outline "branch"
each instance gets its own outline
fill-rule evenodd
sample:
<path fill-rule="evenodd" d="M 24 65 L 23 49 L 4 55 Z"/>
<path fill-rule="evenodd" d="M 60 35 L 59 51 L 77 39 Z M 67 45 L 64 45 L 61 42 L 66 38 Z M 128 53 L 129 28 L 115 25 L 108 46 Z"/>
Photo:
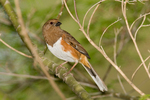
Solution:
<path fill-rule="evenodd" d="M 82 24 L 83 29 L 84 27 L 84 25 L 85 19 L 90 10 L 97 5 L 101 3 L 101 1 L 98 2 L 93 5 L 91 6 L 93 7 L 90 7 L 84 16 Z"/>
<path fill-rule="evenodd" d="M 36 51 L 36 50 L 32 44 L 32 43 L 27 34 L 28 33 L 23 33 L 27 31 L 26 30 L 24 26 L 23 25 L 24 29 L 24 31 L 22 34 L 21 28 L 22 28 L 19 24 L 17 18 L 17 17 L 8 0 L 0 0 L 0 4 L 1 2 L 3 6 L 12 22 L 12 23 L 16 29 L 22 40 L 26 45 L 35 58 L 35 59 L 40 65 L 42 70 L 43 70 L 47 77 L 49 81 L 53 82 L 53 80 L 49 75 L 44 65 L 48 65 L 49 63 L 49 70 L 53 71 L 53 73 L 55 73 L 55 69 L 57 66 L 57 65 L 49 61 L 45 60 L 43 61 L 45 62 L 42 62 L 40 57 L 39 57 L 37 52 Z M 78 96 L 80 98 L 84 100 L 92 100 L 91 97 L 83 88 L 74 78 L 73 76 L 69 74 L 68 76 L 64 77 L 62 76 L 68 71 L 62 68 L 60 68 L 60 69 L 56 75 L 57 76 L 64 80 L 69 86 Z M 38 77 L 25 76 L 21 76 L 24 77 L 36 78 Z M 58 92 L 55 86 L 53 88 Z M 17 76 L 16 74 L 12 74 L 12 75 Z M 52 86 L 54 85 L 52 82 Z M 62 97 L 64 100 L 66 99 Z M 21 15 L 20 17 L 22 17 Z"/>
<path fill-rule="evenodd" d="M 74 0 L 74 8 L 77 21 L 80 22 L 79 19 L 77 11 L 76 2 L 76 0 Z"/>
<path fill-rule="evenodd" d="M 19 5 L 19 1 L 17 0 L 15 0 L 15 4 L 17 9 L 16 8 L 17 14 L 16 16 L 16 14 L 11 6 L 10 2 L 7 0 L 0 0 L 0 1 L 9 17 L 11 21 L 18 33 L 22 40 L 25 44 L 28 49 L 33 56 L 35 60 L 36 61 L 38 62 L 41 68 L 44 73 L 48 78 L 50 83 L 54 89 L 63 100 L 65 100 L 65 96 L 63 94 L 59 89 L 56 84 L 50 76 L 41 60 L 37 52 L 35 47 L 33 46 L 32 42 L 29 37 L 25 28 L 23 20 L 20 9 Z"/>
<path fill-rule="evenodd" d="M 114 67 L 123 77 L 137 92 L 142 95 L 145 95 L 141 90 L 134 85 L 124 73 L 113 61 L 109 58 L 103 49 L 101 45 L 101 48 L 98 48 L 100 47 L 96 45 L 86 33 L 84 29 L 81 24 L 76 20 L 78 19 L 75 19 L 75 18 L 70 11 L 68 7 L 66 2 L 65 1 L 65 0 L 64 1 L 65 5 L 66 8 L 71 17 L 76 21 L 74 22 L 77 22 L 80 28 L 80 29 L 87 39 L 91 44 L 92 46 L 93 44 L 93 48 L 94 47 L 104 56 L 106 60 L 114 66 Z"/>
<path fill-rule="evenodd" d="M 88 23 L 87 32 L 88 37 L 89 35 L 89 30 L 92 19 L 96 11 L 100 5 L 101 2 L 99 2 L 95 8 L 92 14 L 91 15 L 91 16 Z"/>
<path fill-rule="evenodd" d="M 95 93 L 92 93 L 88 94 L 81 85 L 89 87 L 95 89 L 97 88 L 97 86 L 90 84 L 81 82 L 77 82 L 72 75 L 73 74 L 69 74 L 69 75 L 64 77 L 64 74 L 68 71 L 64 68 L 63 67 L 58 70 L 56 74 L 56 69 L 58 65 L 54 63 L 47 59 L 48 58 L 43 57 L 42 59 L 44 64 L 47 65 L 49 71 L 57 76 L 61 79 L 65 81 L 65 82 L 70 88 L 74 93 L 76 93 L 77 96 L 83 100 L 91 100 L 95 98 L 97 98 L 110 97 L 108 96 L 113 97 L 129 100 L 139 100 L 139 97 L 137 96 L 132 96 L 125 94 L 118 93 L 110 91 L 103 93 L 99 92 Z M 25 78 L 40 79 L 48 80 L 48 78 L 43 76 L 38 76 L 28 75 L 18 74 L 7 72 L 0 72 L 0 75 L 4 75 L 18 77 Z M 67 98 L 67 100 L 70 100 L 72 98 L 77 99 L 77 97 L 75 96 L 76 97 Z M 57 79 L 52 77 L 55 81 L 59 79 Z"/>
<path fill-rule="evenodd" d="M 0 75 L 15 76 L 16 77 L 28 78 L 37 79 L 44 79 L 48 80 L 48 78 L 43 76 L 38 76 L 26 75 L 18 74 L 12 73 L 8 72 L 10 73 L 6 72 L 0 72 Z"/>
<path fill-rule="evenodd" d="M 142 63 L 141 63 L 134 72 L 131 77 L 131 79 L 132 81 L 135 75 L 142 65 Z M 143 61 L 146 62 L 149 58 L 150 60 L 150 56 L 149 56 Z"/>
<path fill-rule="evenodd" d="M 58 21 L 61 15 L 62 15 L 63 11 L 65 4 L 64 6 L 63 0 L 62 0 L 62 5 L 59 13 L 57 17 Z M 67 1 L 68 0 L 66 0 L 66 1 Z"/>
<path fill-rule="evenodd" d="M 28 58 L 32 58 L 32 56 L 27 55 L 22 52 L 19 51 L 12 47 L 0 38 L 0 42 L 1 42 L 6 46 L 16 52 L 23 56 L 27 57 Z"/>
<path fill-rule="evenodd" d="M 49 68 L 49 71 L 57 76 L 61 79 L 65 81 L 65 82 L 77 96 L 83 100 L 92 100 L 91 97 L 92 96 L 92 98 L 100 98 L 97 96 L 95 96 L 92 94 L 88 94 L 80 84 L 81 84 L 85 86 L 92 87 L 90 88 L 95 88 L 95 86 L 83 83 L 84 82 L 80 82 L 80 83 L 75 80 L 72 74 L 67 75 L 69 76 L 64 76 L 64 74 L 68 72 L 65 68 L 61 67 L 59 70 L 58 69 L 56 74 L 56 69 L 58 65 L 52 62 L 46 58 L 42 58 L 44 59 L 43 63 Z M 139 97 L 138 96 L 134 97 L 136 96 L 132 96 L 125 94 L 118 93 L 110 91 L 108 91 L 104 93 L 98 92 L 98 95 L 100 95 L 101 99 L 102 97 L 106 97 L 110 96 L 112 97 L 121 98 L 127 100 L 139 100 Z"/>
<path fill-rule="evenodd" d="M 44 58 L 43 64 L 44 63 L 49 68 L 49 72 L 50 71 L 61 79 L 65 81 L 65 82 L 77 96 L 83 100 L 92 100 L 91 96 L 86 92 L 88 91 L 85 91 L 83 87 L 78 83 L 80 82 L 77 82 L 74 78 L 71 73 L 66 76 L 64 74 L 68 72 L 66 69 L 62 67 L 60 68 L 56 71 L 56 68 L 58 65 L 52 62 L 47 59 Z"/>
<path fill-rule="evenodd" d="M 11 21 L 17 32 L 20 33 L 21 32 L 21 28 L 18 22 L 16 13 L 14 11 L 10 4 L 11 3 L 7 0 L 0 0 L 0 1 L 4 8 L 9 17 L 9 18 Z M 18 34 L 22 40 L 23 41 L 30 52 L 31 54 L 31 52 L 28 46 L 24 40 L 23 38 L 25 38 L 20 34 Z"/>
<path fill-rule="evenodd" d="M 145 63 L 140 51 L 136 42 L 136 37 L 134 38 L 130 29 L 128 21 L 126 14 L 126 5 L 127 1 L 124 2 L 124 0 L 122 0 L 122 4 L 121 2 L 122 6 L 122 13 L 127 27 L 127 29 L 132 40 L 134 44 L 135 48 L 137 52 L 144 67 L 146 71 L 146 73 L 147 73 L 149 78 L 150 78 L 150 74 L 148 69 Z"/>
<path fill-rule="evenodd" d="M 101 46 L 101 42 L 104 35 L 108 29 L 110 27 L 121 20 L 123 19 L 119 18 L 117 20 L 112 23 L 107 27 L 106 28 L 103 32 L 100 38 L 99 43 L 99 48 Z"/>
<path fill-rule="evenodd" d="M 137 97 L 128 95 L 129 94 L 125 94 L 113 92 L 106 92 L 105 95 L 100 95 L 92 96 L 92 98 L 98 98 L 107 97 L 105 96 L 109 97 L 113 97 L 120 98 L 124 100 L 139 100 L 140 97 L 138 95 Z"/>
<path fill-rule="evenodd" d="M 125 44 L 124 39 L 124 35 L 126 34 L 122 33 L 121 36 L 121 40 L 119 44 L 118 50 L 115 52 L 114 53 L 114 58 L 112 59 L 115 63 L 115 60 L 118 56 L 123 48 L 123 47 Z M 105 73 L 104 78 L 103 76 L 103 81 L 105 81 L 112 68 L 112 65 L 110 63 L 109 65 L 106 72 Z M 118 28 L 116 32 L 118 32 L 114 34 L 119 34 L 120 32 L 123 28 L 122 26 L 119 30 Z M 117 43 L 116 45 L 114 42 L 114 47 L 116 48 Z M 116 37 L 115 37 L 116 39 L 118 38 Z M 104 32 L 103 31 L 103 33 L 104 33 Z M 116 41 L 116 40 L 115 39 L 115 41 Z M 114 51 L 115 51 L 115 50 L 114 49 Z"/>

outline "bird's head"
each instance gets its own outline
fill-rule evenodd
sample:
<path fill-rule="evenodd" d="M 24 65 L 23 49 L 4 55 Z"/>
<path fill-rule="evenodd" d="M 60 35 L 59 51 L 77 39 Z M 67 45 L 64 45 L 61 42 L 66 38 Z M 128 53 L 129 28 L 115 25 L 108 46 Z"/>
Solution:
<path fill-rule="evenodd" d="M 45 30 L 49 30 L 50 28 L 59 27 L 61 27 L 59 26 L 63 23 L 59 22 L 59 20 L 57 19 L 51 19 L 47 21 L 43 26 L 43 27 Z"/>

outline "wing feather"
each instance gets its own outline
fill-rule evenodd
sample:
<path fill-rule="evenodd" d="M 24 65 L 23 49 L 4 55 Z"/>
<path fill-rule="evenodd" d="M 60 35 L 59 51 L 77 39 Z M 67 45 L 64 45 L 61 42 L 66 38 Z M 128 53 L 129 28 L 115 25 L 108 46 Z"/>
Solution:
<path fill-rule="evenodd" d="M 67 32 L 65 31 L 63 31 L 64 34 L 62 36 L 63 40 L 73 47 L 75 49 L 86 56 L 86 57 L 90 59 L 90 57 L 88 53 L 87 52 L 79 42 L 71 35 Z"/>

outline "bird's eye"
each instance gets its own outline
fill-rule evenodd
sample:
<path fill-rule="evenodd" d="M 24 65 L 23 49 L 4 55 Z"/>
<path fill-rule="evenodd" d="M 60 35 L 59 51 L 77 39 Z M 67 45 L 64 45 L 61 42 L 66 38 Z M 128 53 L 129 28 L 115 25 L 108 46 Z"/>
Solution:
<path fill-rule="evenodd" d="M 50 22 L 51 26 L 53 23 L 54 22 Z"/>

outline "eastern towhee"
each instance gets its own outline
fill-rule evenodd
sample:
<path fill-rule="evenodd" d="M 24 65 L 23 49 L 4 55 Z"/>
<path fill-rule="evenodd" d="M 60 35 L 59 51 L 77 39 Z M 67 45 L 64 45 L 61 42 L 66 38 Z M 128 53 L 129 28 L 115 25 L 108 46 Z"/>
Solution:
<path fill-rule="evenodd" d="M 62 65 L 68 62 L 75 62 L 75 63 L 71 69 L 70 68 L 69 72 L 75 67 L 78 62 L 81 63 L 86 70 L 95 82 L 101 91 L 107 91 L 107 88 L 103 81 L 100 78 L 91 65 L 88 60 L 90 57 L 87 52 L 77 40 L 71 35 L 67 32 L 63 30 L 60 28 L 61 22 L 60 22 L 56 19 L 50 19 L 52 20 L 48 20 L 43 26 L 43 34 L 46 44 L 48 48 L 51 52 L 54 55 L 60 59 L 67 61 L 61 64 Z"/>

